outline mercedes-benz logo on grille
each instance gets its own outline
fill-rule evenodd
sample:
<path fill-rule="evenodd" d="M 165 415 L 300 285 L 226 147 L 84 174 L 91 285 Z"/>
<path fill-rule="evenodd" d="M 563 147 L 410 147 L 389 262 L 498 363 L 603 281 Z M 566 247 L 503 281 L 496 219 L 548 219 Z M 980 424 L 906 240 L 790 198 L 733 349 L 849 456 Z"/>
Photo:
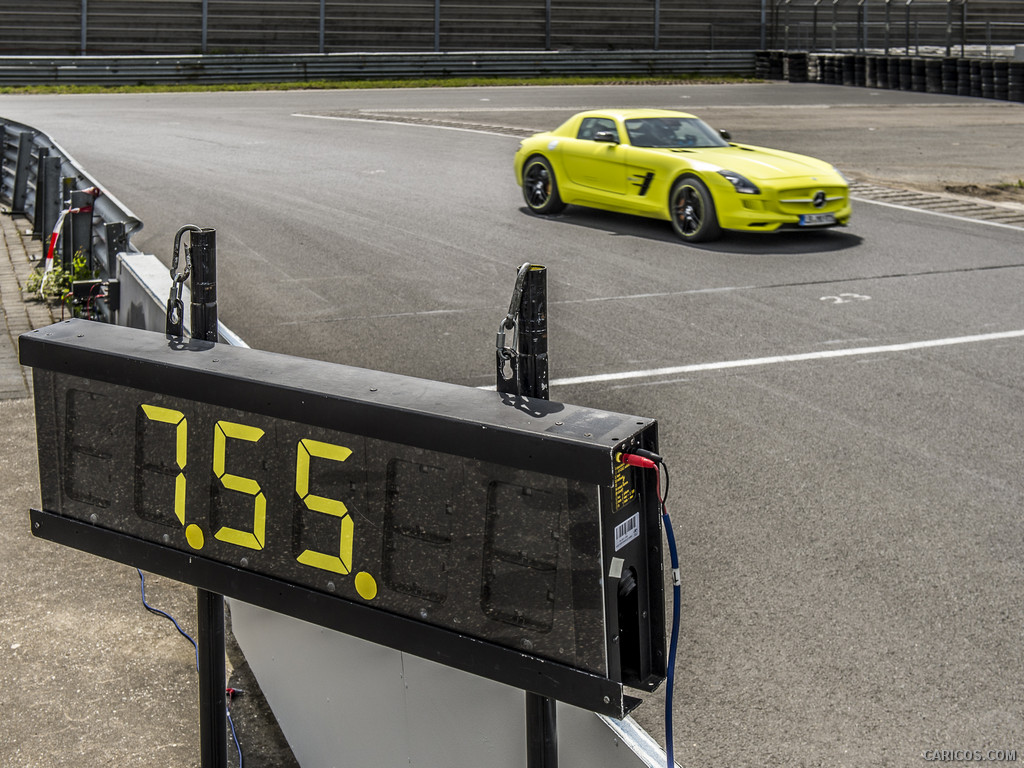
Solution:
<path fill-rule="evenodd" d="M 814 208 L 820 208 L 824 207 L 827 201 L 826 199 L 826 195 L 824 191 L 819 190 L 819 191 L 815 193 L 812 201 Z"/>

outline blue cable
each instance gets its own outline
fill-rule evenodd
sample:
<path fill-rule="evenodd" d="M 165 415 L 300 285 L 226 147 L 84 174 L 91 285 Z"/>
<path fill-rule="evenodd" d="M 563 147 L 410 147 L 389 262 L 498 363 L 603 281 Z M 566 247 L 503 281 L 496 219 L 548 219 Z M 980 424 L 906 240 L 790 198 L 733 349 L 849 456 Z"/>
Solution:
<path fill-rule="evenodd" d="M 673 610 L 667 673 L 665 713 L 666 751 L 668 768 L 675 768 L 672 723 L 672 710 L 674 686 L 674 674 L 681 606 L 681 587 L 679 573 L 679 564 L 674 534 L 669 516 L 666 510 L 662 515 L 667 540 L 669 546 L 671 563 L 673 571 Z"/>
<path fill-rule="evenodd" d="M 141 599 L 144 606 L 150 612 L 163 617 L 171 621 L 174 626 L 181 635 L 191 643 L 195 651 L 196 663 L 197 671 L 199 662 L 198 653 L 198 647 L 196 641 L 184 631 L 173 616 L 163 610 L 155 608 L 147 602 L 145 590 L 145 578 L 143 572 L 139 569 L 137 569 L 140 579 Z"/>
<path fill-rule="evenodd" d="M 230 707 L 227 710 L 227 717 L 233 739 L 239 759 L 239 768 L 243 768 L 243 760 L 240 745 L 236 733 L 235 727 L 230 712 Z"/>
<path fill-rule="evenodd" d="M 147 602 L 145 590 L 145 578 L 143 572 L 137 568 L 137 572 L 140 578 L 140 586 L 142 603 L 146 609 L 150 612 L 163 617 L 171 621 L 174 626 L 181 635 L 191 643 L 195 651 L 196 665 L 197 673 L 199 666 L 199 655 L 197 642 L 186 632 L 182 628 L 174 617 L 161 609 L 155 608 Z M 229 707 L 226 714 L 239 759 L 239 768 L 243 768 L 243 758 L 242 753 Z"/>
<path fill-rule="evenodd" d="M 681 608 L 681 582 L 678 555 L 674 534 L 666 503 L 670 478 L 667 466 L 661 456 L 648 450 L 636 448 L 629 453 L 616 454 L 616 459 L 633 466 L 655 470 L 655 487 L 670 555 L 673 581 L 673 611 L 668 662 L 666 672 L 665 722 L 666 748 L 666 761 L 669 768 L 675 768 L 672 707 L 674 692 L 674 676 Z M 663 495 L 661 489 L 661 469 L 665 472 L 665 490 Z"/>
<path fill-rule="evenodd" d="M 652 454 L 648 456 L 665 471 L 665 492 L 663 497 L 661 490 L 660 472 L 656 467 L 656 485 L 658 498 L 662 512 L 662 520 L 669 549 L 673 580 L 673 606 L 668 663 L 666 674 L 665 725 L 667 768 L 675 768 L 672 709 L 674 692 L 674 676 L 681 608 L 681 581 L 677 548 L 674 533 L 666 504 L 669 485 L 669 475 L 667 466 L 661 457 Z"/>

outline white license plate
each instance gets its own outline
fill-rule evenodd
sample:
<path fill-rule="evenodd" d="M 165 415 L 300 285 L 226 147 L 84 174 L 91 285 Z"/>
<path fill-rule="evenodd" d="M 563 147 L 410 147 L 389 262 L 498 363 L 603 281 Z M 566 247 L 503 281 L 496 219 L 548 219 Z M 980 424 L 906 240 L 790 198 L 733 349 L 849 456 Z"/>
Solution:
<path fill-rule="evenodd" d="M 800 226 L 823 226 L 836 224 L 836 219 L 834 214 L 830 213 L 816 213 L 814 214 L 806 214 L 800 216 Z"/>

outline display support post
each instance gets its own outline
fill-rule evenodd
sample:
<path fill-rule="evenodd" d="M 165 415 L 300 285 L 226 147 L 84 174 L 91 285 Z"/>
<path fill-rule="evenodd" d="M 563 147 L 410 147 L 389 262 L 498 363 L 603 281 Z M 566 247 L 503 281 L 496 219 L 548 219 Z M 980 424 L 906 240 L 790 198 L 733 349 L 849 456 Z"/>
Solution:
<path fill-rule="evenodd" d="M 202 768 L 227 768 L 227 716 L 225 654 L 224 599 L 222 595 L 197 588 L 197 644 L 199 683 L 201 762 Z M 216 289 L 216 231 L 212 229 L 197 229 L 189 233 L 192 268 L 191 283 L 191 339 L 214 342 L 218 340 L 217 300 Z"/>
<path fill-rule="evenodd" d="M 546 267 L 525 263 L 520 267 L 508 314 L 500 327 L 497 354 L 497 388 L 499 392 L 519 397 L 549 398 L 549 388 L 546 310 Z M 558 757 L 556 701 L 552 698 L 526 691 L 525 696 L 527 751 L 527 768 L 557 768 Z M 514 331 L 512 346 L 508 346 L 508 331 Z"/>

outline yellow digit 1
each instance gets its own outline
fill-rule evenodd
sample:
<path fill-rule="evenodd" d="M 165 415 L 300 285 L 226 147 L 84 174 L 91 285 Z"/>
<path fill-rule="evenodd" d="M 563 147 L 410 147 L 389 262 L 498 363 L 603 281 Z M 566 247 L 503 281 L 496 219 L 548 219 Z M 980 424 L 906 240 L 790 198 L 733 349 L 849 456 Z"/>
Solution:
<path fill-rule="evenodd" d="M 297 446 L 295 490 L 308 509 L 340 518 L 340 540 L 338 556 L 306 549 L 296 558 L 298 562 L 319 569 L 347 575 L 351 570 L 353 542 L 353 523 L 346 506 L 341 501 L 311 494 L 309 490 L 310 461 L 311 456 L 341 462 L 346 460 L 352 453 L 350 449 L 340 446 L 303 438 Z"/>
<path fill-rule="evenodd" d="M 265 540 L 266 500 L 260 485 L 256 480 L 226 473 L 226 447 L 228 438 L 252 442 L 258 442 L 264 434 L 263 430 L 247 425 L 224 421 L 218 421 L 214 428 L 213 471 L 226 489 L 253 496 L 253 531 L 246 531 L 225 526 L 220 528 L 214 535 L 216 539 L 232 544 L 257 550 L 263 550 Z"/>
<path fill-rule="evenodd" d="M 184 472 L 187 460 L 187 421 L 183 413 L 179 411 L 149 404 L 142 404 L 141 408 L 146 416 L 151 421 L 170 424 L 175 426 L 175 460 L 179 470 L 175 479 L 174 504 L 174 512 L 181 525 L 185 524 L 186 478 Z"/>

